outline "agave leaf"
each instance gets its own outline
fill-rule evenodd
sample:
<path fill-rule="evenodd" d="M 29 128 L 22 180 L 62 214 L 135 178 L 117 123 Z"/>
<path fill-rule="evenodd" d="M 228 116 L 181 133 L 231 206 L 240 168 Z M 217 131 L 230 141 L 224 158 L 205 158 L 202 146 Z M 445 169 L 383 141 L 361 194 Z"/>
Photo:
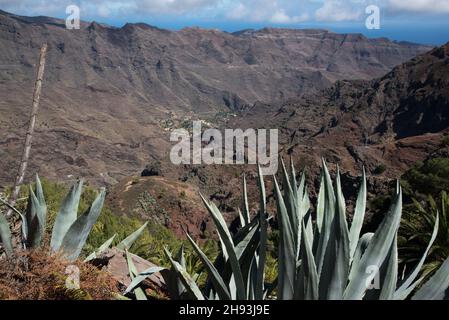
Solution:
<path fill-rule="evenodd" d="M 297 200 L 298 198 L 299 200 L 299 195 L 298 191 L 299 191 L 297 183 L 296 174 L 296 170 L 293 161 L 293 160 L 290 156 L 290 167 L 291 175 L 290 184 L 292 187 L 293 194 Z"/>
<path fill-rule="evenodd" d="M 149 277 L 156 273 L 160 272 L 167 269 L 163 267 L 150 267 L 139 274 L 133 278 L 130 284 L 124 293 L 124 295 L 125 295 L 134 290 L 138 286 L 145 280 Z"/>
<path fill-rule="evenodd" d="M 78 208 L 82 191 L 83 181 L 81 180 L 80 182 L 72 186 L 69 192 L 63 201 L 61 206 L 57 214 L 54 225 L 52 233 L 51 241 L 50 245 L 53 252 L 55 252 L 59 250 L 63 239 L 72 224 L 76 221 L 77 217 Z"/>
<path fill-rule="evenodd" d="M 204 266 L 207 270 L 211 280 L 218 295 L 221 300 L 231 300 L 231 296 L 228 289 L 225 284 L 219 272 L 208 258 L 198 246 L 194 240 L 186 233 L 188 239 L 192 245 L 194 249 L 198 255 Z"/>
<path fill-rule="evenodd" d="M 36 248 L 40 246 L 45 232 L 45 226 L 46 208 L 45 201 L 43 204 L 37 197 L 30 187 L 29 204 L 28 209 L 29 207 L 28 215 L 30 218 L 29 224 L 27 224 L 28 228 L 27 240 L 29 247 Z"/>
<path fill-rule="evenodd" d="M 302 204 L 303 220 L 306 226 L 305 231 L 309 242 L 312 246 L 314 239 L 314 233 L 313 228 L 312 213 L 310 209 L 310 200 L 306 189 L 306 191 L 303 198 Z M 297 255 L 299 258 L 299 247 L 298 249 Z"/>
<path fill-rule="evenodd" d="M 36 175 L 36 181 L 35 192 L 36 198 L 39 204 L 37 208 L 36 213 L 38 217 L 40 232 L 41 240 L 40 238 L 39 243 L 34 244 L 33 247 L 35 247 L 40 246 L 43 236 L 44 238 L 46 227 L 47 206 L 46 204 L 42 186 L 41 182 L 38 175 Z"/>
<path fill-rule="evenodd" d="M 197 285 L 190 275 L 188 273 L 178 262 L 174 261 L 170 253 L 167 249 L 164 249 L 166 255 L 170 261 L 171 264 L 178 277 L 182 282 L 185 287 L 187 292 L 189 293 L 191 297 L 196 299 L 197 300 L 204 300 L 204 297 Z"/>
<path fill-rule="evenodd" d="M 341 300 L 348 280 L 350 260 L 349 237 L 349 233 L 346 221 L 345 212 L 345 202 L 341 188 L 340 173 L 337 169 L 336 188 L 336 194 L 335 192 L 336 204 L 335 214 L 330 233 L 320 277 L 319 288 L 320 299 L 333 300 Z"/>
<path fill-rule="evenodd" d="M 304 191 L 301 202 L 299 207 L 300 209 L 300 214 L 299 218 L 300 220 L 304 218 L 304 217 L 309 211 L 311 207 L 310 203 L 310 199 L 308 194 L 308 190 L 306 186 L 304 186 Z"/>
<path fill-rule="evenodd" d="M 251 277 L 251 270 L 253 263 L 253 261 L 258 259 L 257 254 L 257 250 L 260 244 L 260 236 L 259 227 L 252 229 L 250 233 L 248 233 L 247 237 L 236 246 L 236 253 L 239 260 L 241 270 L 244 277 L 245 283 L 248 283 L 248 278 Z M 254 278 L 253 281 L 257 281 Z M 247 289 L 248 292 L 248 286 Z"/>
<path fill-rule="evenodd" d="M 138 272 L 136 268 L 128 251 L 126 251 L 126 256 L 128 267 L 129 273 L 131 280 L 134 280 L 135 278 L 138 274 Z M 134 289 L 134 293 L 135 295 L 137 300 L 147 300 L 146 294 L 142 288 L 136 288 Z"/>
<path fill-rule="evenodd" d="M 411 294 L 418 286 L 424 279 L 424 277 L 421 277 L 421 278 L 417 280 L 413 283 L 407 288 L 399 292 L 395 292 L 395 293 L 392 300 L 406 300 Z"/>
<path fill-rule="evenodd" d="M 395 292 L 398 278 L 398 258 L 397 239 L 397 235 L 396 235 L 392 244 L 389 255 L 385 261 L 383 266 L 380 271 L 381 279 L 380 284 L 381 282 L 381 288 L 379 296 L 379 300 L 392 300 Z"/>
<path fill-rule="evenodd" d="M 278 298 L 281 300 L 291 300 L 294 295 L 294 288 L 296 268 L 296 250 L 294 237 L 288 213 L 275 176 L 274 179 L 275 191 L 279 224 L 279 234 L 280 238 L 279 243 L 279 252 L 278 273 L 279 277 L 278 282 Z"/>
<path fill-rule="evenodd" d="M 258 273 L 258 258 L 256 253 L 254 257 L 251 261 L 251 264 L 249 270 L 249 272 L 246 283 L 247 283 L 247 296 L 248 300 L 258 300 L 260 299 L 255 299 L 255 291 Z M 263 300 L 263 292 L 262 294 L 262 299 L 259 300 Z"/>
<path fill-rule="evenodd" d="M 110 247 L 114 240 L 117 235 L 118 234 L 114 234 L 111 238 L 106 241 L 98 248 L 87 257 L 84 261 L 84 262 L 88 262 L 97 258 L 97 256 L 104 252 L 105 251 Z"/>
<path fill-rule="evenodd" d="M 367 278 L 370 276 L 366 273 L 368 268 L 374 266 L 380 269 L 381 266 L 387 255 L 397 233 L 401 218 L 402 208 L 402 190 L 399 188 L 391 207 L 389 211 L 378 228 L 355 270 L 352 278 L 349 283 L 344 295 L 344 299 L 354 300 L 358 300 L 362 299 L 367 289 Z"/>
<path fill-rule="evenodd" d="M 260 166 L 258 166 L 258 178 L 259 182 L 260 202 L 259 214 L 260 236 L 260 245 L 258 251 L 258 262 L 254 268 L 257 268 L 257 276 L 256 283 L 254 291 L 254 298 L 257 300 L 262 300 L 264 292 L 265 272 L 266 255 L 267 239 L 267 231 L 268 227 L 266 207 L 266 194 L 264 181 Z"/>
<path fill-rule="evenodd" d="M 73 223 L 67 232 L 63 239 L 60 249 L 69 260 L 76 260 L 79 256 L 84 245 L 90 233 L 93 226 L 96 222 L 101 212 L 104 203 L 106 192 L 104 188 L 103 188 L 98 196 L 92 204 L 90 208 Z"/>
<path fill-rule="evenodd" d="M 174 258 L 174 260 L 180 264 L 182 268 L 186 269 L 187 271 L 186 263 L 184 247 L 184 244 L 182 244 Z M 174 282 L 175 287 L 173 288 L 177 288 L 177 290 L 180 298 L 186 291 L 186 290 L 182 282 L 179 278 L 177 278 L 175 284 Z M 196 281 L 195 279 L 192 280 Z"/>
<path fill-rule="evenodd" d="M 0 238 L 1 242 L 3 245 L 5 252 L 7 256 L 11 256 L 13 252 L 13 248 L 11 234 L 9 224 L 5 217 L 1 212 L 0 215 Z"/>
<path fill-rule="evenodd" d="M 293 192 L 293 188 L 297 187 L 290 184 L 290 178 L 282 159 L 281 157 L 282 176 L 283 180 L 284 194 L 284 203 L 286 207 L 290 224 L 293 234 L 295 240 L 294 241 L 295 247 L 299 245 L 298 241 L 300 238 L 300 220 L 301 218 L 299 208 L 298 198 L 295 196 L 296 192 Z"/>
<path fill-rule="evenodd" d="M 320 180 L 320 185 L 317 202 L 317 223 L 318 231 L 321 232 L 322 227 L 324 218 L 325 202 L 325 183 L 324 185 L 325 178 L 323 173 Z"/>
<path fill-rule="evenodd" d="M 237 244 L 244 239 L 245 239 L 250 231 L 259 224 L 261 218 L 259 213 L 251 222 L 242 228 L 241 228 L 234 234 L 233 238 L 234 244 Z"/>
<path fill-rule="evenodd" d="M 248 199 L 247 188 L 247 184 L 246 177 L 247 176 L 243 175 L 243 216 L 245 224 L 241 226 L 243 226 L 249 223 L 251 219 L 250 218 L 250 213 Z"/>
<path fill-rule="evenodd" d="M 249 224 L 238 232 L 238 239 L 234 235 L 235 252 L 240 265 L 240 269 L 244 278 L 244 282 L 248 285 L 248 278 L 252 262 L 255 258 L 256 253 L 260 240 L 259 227 L 258 223 L 260 219 L 256 218 Z M 229 289 L 232 300 L 237 299 L 237 289 L 233 275 L 232 267 L 229 260 L 223 261 L 222 258 L 224 256 L 219 256 L 215 262 L 215 266 L 218 270 L 222 270 L 222 277 L 225 283 L 229 283 Z M 249 288 L 246 286 L 246 296 L 247 296 Z M 242 232 L 244 228 L 247 231 Z"/>
<path fill-rule="evenodd" d="M 41 206 L 45 206 L 46 209 L 46 206 L 45 199 L 42 186 L 40 179 L 38 175 L 36 175 L 36 187 L 35 185 L 36 191 L 36 195 L 37 199 L 39 202 Z M 44 218 L 46 217 L 41 217 Z M 46 211 L 45 212 L 46 214 Z"/>
<path fill-rule="evenodd" d="M 349 238 L 350 244 L 350 252 L 351 262 L 353 258 L 358 244 L 358 243 L 365 216 L 367 199 L 367 194 L 366 177 L 365 168 L 363 168 L 363 174 L 362 181 L 356 202 L 356 204 L 352 223 L 351 225 Z"/>
<path fill-rule="evenodd" d="M 245 227 L 246 226 L 246 222 L 241 210 L 239 209 L 241 208 L 237 208 L 238 213 L 239 215 L 239 219 L 241 227 Z"/>
<path fill-rule="evenodd" d="M 449 257 L 442 265 L 431 279 L 424 284 L 412 298 L 412 300 L 449 300 Z"/>
<path fill-rule="evenodd" d="M 300 183 L 297 190 L 297 195 L 299 200 L 301 201 L 306 193 L 305 186 L 305 181 L 306 175 L 305 168 L 301 175 Z M 293 166 L 292 168 L 293 172 L 295 172 Z"/>
<path fill-rule="evenodd" d="M 259 235 L 260 237 L 259 230 L 258 226 L 260 225 L 256 224 L 256 227 L 251 229 L 247 234 L 244 239 L 241 240 L 235 247 L 235 251 L 236 255 L 239 260 L 240 261 L 245 258 L 245 255 L 250 251 L 249 246 L 254 243 L 258 245 L 260 240 Z M 255 252 L 250 252 L 249 255 L 248 259 L 252 259 Z"/>
<path fill-rule="evenodd" d="M 117 248 L 121 250 L 129 250 L 137 239 L 139 238 L 144 231 L 148 224 L 148 222 L 147 222 L 144 224 L 138 229 L 122 241 L 117 245 Z"/>
<path fill-rule="evenodd" d="M 25 240 L 27 245 L 30 237 L 30 231 L 31 225 L 33 220 L 36 215 L 36 209 L 32 204 L 32 202 L 31 187 L 29 193 L 28 197 L 27 206 L 25 214 L 26 228 L 26 232 L 23 236 L 24 240 Z"/>
<path fill-rule="evenodd" d="M 351 266 L 351 272 L 350 270 L 349 280 L 351 280 L 355 274 L 355 270 L 357 270 L 361 259 L 372 238 L 374 235 L 374 233 L 365 233 L 360 239 L 357 246 L 353 259 Z"/>
<path fill-rule="evenodd" d="M 304 225 L 304 221 L 301 222 L 302 228 L 301 251 L 300 249 L 301 257 L 301 263 L 296 285 L 295 298 L 303 300 L 318 300 L 319 295 L 318 278 L 317 270 L 312 250 L 312 245 L 307 237 L 306 232 Z"/>
<path fill-rule="evenodd" d="M 229 258 L 234 278 L 237 291 L 237 300 L 244 300 L 246 296 L 246 291 L 244 279 L 241 270 L 238 259 L 236 254 L 232 236 L 231 235 L 224 219 L 222 215 L 214 203 L 210 203 L 201 195 L 203 202 L 207 208 L 212 217 L 217 229 L 221 241 L 226 249 L 226 252 Z"/>
<path fill-rule="evenodd" d="M 325 258 L 325 255 L 332 229 L 335 214 L 336 202 L 334 190 L 332 186 L 331 178 L 326 164 L 324 158 L 322 161 L 323 170 L 324 188 L 324 199 L 323 203 L 324 207 L 324 213 L 320 235 L 315 259 L 316 261 L 318 274 L 321 278 L 321 272 Z"/>
<path fill-rule="evenodd" d="M 171 268 L 166 270 L 162 270 L 161 273 L 163 277 L 165 282 L 171 298 L 174 300 L 181 300 L 181 298 L 182 294 L 186 292 L 186 288 L 182 285 L 182 281 L 180 279 L 177 275 L 176 271 L 172 265 Z"/>
<path fill-rule="evenodd" d="M 182 267 L 186 269 L 187 268 L 186 266 L 185 251 L 184 244 L 182 244 L 175 257 L 175 261 L 177 261 Z"/>
<path fill-rule="evenodd" d="M 399 287 L 395 293 L 395 299 L 401 300 L 407 298 L 408 294 L 404 297 L 407 291 L 408 292 L 407 288 L 411 286 L 416 287 L 418 284 L 413 285 L 413 282 L 417 277 L 422 267 L 433 244 L 437 237 L 439 228 L 440 220 L 438 212 L 437 211 L 437 215 L 432 235 L 428 245 L 420 261 L 408 277 L 401 283 Z"/>

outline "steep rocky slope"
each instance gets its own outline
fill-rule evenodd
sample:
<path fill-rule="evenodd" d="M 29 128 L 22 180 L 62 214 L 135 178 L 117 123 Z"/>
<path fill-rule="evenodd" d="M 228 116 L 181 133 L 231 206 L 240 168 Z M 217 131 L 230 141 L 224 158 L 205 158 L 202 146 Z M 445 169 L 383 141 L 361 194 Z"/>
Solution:
<path fill-rule="evenodd" d="M 62 21 L 46 17 L 28 18 L 0 12 L 0 153 L 1 157 L 0 184 L 10 184 L 13 180 L 28 116 L 39 46 L 45 41 L 50 43 L 40 110 L 30 164 L 29 174 L 39 171 L 42 175 L 59 180 L 68 180 L 82 175 L 97 184 L 113 184 L 125 176 L 136 173 L 154 158 L 166 163 L 169 148 L 168 129 L 181 125 L 183 121 L 199 117 L 213 123 L 251 106 L 257 101 L 265 102 L 280 101 L 324 88 L 341 79 L 369 79 L 383 75 L 393 67 L 430 48 L 418 45 L 397 43 L 384 39 L 368 39 L 360 35 L 335 34 L 324 30 L 299 30 L 267 29 L 231 34 L 219 31 L 190 28 L 175 32 L 156 28 L 145 24 L 128 24 L 119 29 L 95 23 L 83 23 L 81 30 L 66 30 Z"/>
<path fill-rule="evenodd" d="M 235 119 L 232 126 L 256 127 L 268 122 L 268 127 L 281 127 L 283 149 L 284 154 L 290 154 L 315 168 L 314 163 L 319 163 L 319 157 L 323 156 L 335 163 L 340 163 L 343 169 L 354 174 L 364 165 L 372 172 L 382 163 L 388 169 L 383 175 L 389 179 L 396 178 L 407 168 L 415 162 L 424 158 L 441 140 L 441 136 L 449 129 L 449 43 L 419 56 L 395 68 L 385 76 L 371 81 L 341 81 L 317 94 L 309 95 L 300 100 L 290 101 L 276 106 L 260 104 L 248 111 L 242 118 Z"/>
<path fill-rule="evenodd" d="M 363 165 L 367 170 L 369 199 L 386 192 L 391 184 L 416 162 L 425 159 L 441 146 L 445 134 L 449 132 L 449 44 L 431 51 L 395 68 L 382 78 L 370 81 L 341 81 L 317 94 L 308 95 L 301 99 L 279 104 L 258 104 L 225 123 L 222 127 L 247 128 L 280 128 L 281 156 L 287 159 L 290 155 L 294 160 L 297 168 L 307 167 L 309 192 L 314 196 L 319 186 L 320 157 L 326 158 L 332 171 L 336 169 L 335 164 L 339 164 L 342 174 L 343 191 L 348 201 L 356 196 Z M 241 171 L 246 170 L 249 185 L 251 209 L 257 209 L 258 198 L 254 166 L 198 166 L 183 168 L 188 173 L 180 176 L 183 181 L 191 185 L 199 186 L 202 191 L 218 204 L 229 221 L 236 217 L 236 208 L 241 205 Z M 210 229 L 204 209 L 180 213 L 190 230 Z M 162 189 L 166 183 L 175 177 L 167 177 L 143 181 L 133 189 L 152 191 L 154 196 Z M 118 185 L 116 193 L 120 202 L 136 203 L 137 197 L 128 197 L 123 186 Z M 271 178 L 266 178 L 268 196 L 271 201 Z M 179 222 L 180 210 L 175 209 L 174 219 Z M 173 230 L 180 230 L 177 226 L 168 224 Z M 270 201 L 270 212 L 274 207 Z M 173 196 L 182 202 L 182 198 Z M 368 221 L 372 215 L 368 212 Z"/>

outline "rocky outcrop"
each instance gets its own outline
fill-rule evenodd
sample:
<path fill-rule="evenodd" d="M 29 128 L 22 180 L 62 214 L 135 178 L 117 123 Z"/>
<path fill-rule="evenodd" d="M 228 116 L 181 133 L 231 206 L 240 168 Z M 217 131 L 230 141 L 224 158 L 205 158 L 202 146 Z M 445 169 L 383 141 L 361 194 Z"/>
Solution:
<path fill-rule="evenodd" d="M 3 160 L 0 172 L 0 183 L 11 183 L 14 177 L 31 98 L 38 52 L 42 42 L 48 42 L 49 47 L 39 115 L 30 162 L 30 176 L 38 171 L 43 176 L 60 180 L 68 180 L 72 177 L 83 176 L 98 185 L 114 183 L 122 178 L 139 172 L 153 159 L 168 163 L 167 155 L 170 145 L 164 122 L 173 121 L 178 125 L 193 118 L 205 120 L 213 124 L 218 120 L 253 105 L 257 101 L 266 103 L 300 96 L 305 93 L 315 92 L 341 79 L 369 79 L 383 75 L 396 65 L 430 49 L 426 46 L 398 43 L 383 39 L 369 39 L 359 35 L 344 35 L 322 30 L 263 29 L 232 34 L 215 30 L 188 28 L 178 31 L 165 30 L 142 24 L 130 24 L 117 28 L 95 23 L 82 23 L 81 30 L 66 30 L 63 20 L 41 17 L 22 17 L 0 11 L 0 155 Z"/>

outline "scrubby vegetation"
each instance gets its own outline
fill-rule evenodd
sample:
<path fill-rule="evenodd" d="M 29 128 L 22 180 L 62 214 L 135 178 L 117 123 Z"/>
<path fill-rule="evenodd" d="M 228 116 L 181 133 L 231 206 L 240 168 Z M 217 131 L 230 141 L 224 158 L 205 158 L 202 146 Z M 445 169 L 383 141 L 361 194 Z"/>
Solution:
<path fill-rule="evenodd" d="M 87 187 L 82 193 L 82 183 L 77 183 L 69 190 L 47 181 L 42 183 L 37 179 L 34 190 L 24 191 L 23 196 L 28 196 L 28 202 L 16 211 L 22 222 L 22 245 L 29 250 L 13 252 L 12 238 L 6 220 L 0 220 L 2 239 L 8 258 L 2 260 L 5 281 L 0 283 L 2 298 L 25 298 L 6 288 L 9 282 L 37 281 L 38 291 L 26 293 L 30 298 L 61 299 L 101 299 L 117 297 L 113 280 L 87 263 L 77 262 L 79 257 L 89 256 L 84 262 L 92 261 L 112 245 L 123 252 L 126 257 L 131 284 L 124 294 L 131 298 L 148 299 L 143 283 L 156 272 L 161 274 L 172 299 L 283 299 L 407 299 L 440 299 L 447 298 L 449 263 L 447 247 L 448 239 L 448 196 L 442 192 L 439 209 L 433 198 L 428 198 L 428 205 L 423 205 L 417 200 L 413 201 L 413 209 L 406 204 L 405 223 L 398 235 L 403 209 L 403 190 L 398 182 L 390 201 L 389 207 L 375 233 L 361 233 L 367 205 L 367 183 L 363 175 L 355 206 L 352 224 L 348 226 L 346 215 L 346 204 L 342 191 L 338 167 L 334 183 L 323 160 L 322 178 L 316 205 L 312 207 L 303 175 L 298 183 L 293 163 L 289 174 L 282 162 L 282 184 L 274 178 L 274 195 L 277 208 L 275 217 L 268 216 L 265 183 L 259 169 L 260 204 L 255 216 L 250 215 L 246 183 L 244 178 L 242 209 L 240 213 L 240 228 L 232 233 L 217 206 L 202 196 L 203 202 L 216 226 L 220 249 L 214 241 L 198 244 L 186 233 L 187 241 L 178 240 L 171 232 L 159 225 L 147 222 L 143 226 L 136 218 L 115 216 L 107 207 L 103 207 L 105 191 L 98 193 Z M 442 180 L 447 179 L 444 159 L 419 164 L 405 175 L 403 183 L 407 189 L 414 188 L 418 182 L 417 177 Z M 87 284 L 69 292 L 63 282 L 67 277 L 61 271 L 68 262 L 78 264 L 84 270 L 87 281 L 99 281 L 95 291 Z M 137 270 L 129 250 L 157 264 L 146 270 Z M 271 232 L 268 223 L 274 219 L 278 229 Z M 428 279 L 424 286 L 420 276 Z M 401 259 L 398 252 L 406 252 Z M 432 261 L 425 264 L 428 255 Z M 381 200 L 383 207 L 388 199 Z M 403 246 L 398 251 L 398 243 Z"/>
<path fill-rule="evenodd" d="M 68 261 L 63 259 L 58 256 L 48 256 L 48 248 L 21 252 L 14 257 L 8 259 L 0 260 L 0 299 L 13 300 L 111 300 L 116 299 L 116 295 L 120 292 L 117 283 L 106 273 L 89 264 L 78 261 Z M 79 288 L 68 288 L 66 285 L 67 273 L 68 267 L 79 267 L 80 277 Z"/>
<path fill-rule="evenodd" d="M 426 280 L 439 269 L 449 255 L 449 197 L 444 190 L 436 200 L 429 195 L 426 201 L 419 201 L 413 198 L 413 203 L 404 207 L 404 216 L 400 234 L 399 243 L 402 263 L 409 266 L 417 262 L 419 252 L 425 250 L 426 245 L 430 240 L 432 236 L 432 229 L 436 222 L 437 216 L 439 216 L 439 227 L 438 234 L 424 266 L 422 275 Z"/>
<path fill-rule="evenodd" d="M 402 176 L 401 182 L 404 192 L 404 199 L 403 216 L 398 238 L 399 254 L 401 267 L 409 268 L 419 260 L 418 252 L 423 252 L 431 238 L 436 219 L 438 213 L 440 221 L 438 235 L 423 267 L 422 276 L 427 280 L 438 270 L 449 255 L 449 225 L 448 208 L 449 202 L 447 194 L 449 190 L 449 158 L 437 156 L 417 163 Z M 371 209 L 379 215 L 391 204 L 391 195 L 378 195 L 370 203 Z M 446 135 L 441 146 L 446 147 L 444 141 L 448 139 Z"/>
<path fill-rule="evenodd" d="M 409 194 L 417 194 L 438 196 L 442 191 L 449 190 L 449 158 L 445 157 L 436 157 L 423 162 L 418 163 L 405 173 L 402 179 L 402 184 L 405 191 Z"/>
<path fill-rule="evenodd" d="M 360 235 L 365 214 L 367 195 L 365 176 L 362 180 L 351 228 L 347 226 L 345 204 L 338 171 L 334 187 L 328 169 L 324 163 L 320 190 L 314 220 L 303 174 L 298 186 L 293 164 L 290 177 L 283 165 L 282 178 L 284 190 L 282 194 L 278 182 L 274 180 L 277 209 L 277 221 L 279 226 L 277 272 L 276 280 L 271 283 L 266 281 L 268 226 L 264 181 L 259 171 L 260 205 L 257 216 L 250 220 L 247 196 L 244 186 L 243 209 L 240 214 L 241 228 L 232 235 L 215 204 L 202 198 L 219 232 L 222 250 L 215 261 L 209 259 L 189 236 L 190 241 L 208 274 L 207 286 L 201 286 L 197 281 L 197 276 L 188 273 L 182 251 L 175 256 L 167 250 L 166 254 L 172 264 L 170 269 L 157 270 L 161 272 L 168 283 L 173 283 L 173 279 L 178 279 L 178 285 L 171 288 L 173 298 L 201 299 L 266 299 L 274 295 L 283 300 L 302 299 L 405 299 L 411 295 L 416 299 L 441 299 L 445 297 L 449 282 L 446 275 L 449 270 L 449 258 L 424 286 L 414 293 L 421 281 L 418 276 L 439 231 L 439 218 L 435 220 L 430 238 L 417 263 L 408 271 L 399 268 L 397 240 L 402 211 L 402 191 L 398 182 L 390 208 L 375 233 Z M 156 271 L 152 268 L 141 273 L 130 285 L 126 292 L 138 292 L 141 281 Z M 373 288 L 368 286 L 374 280 Z"/>
<path fill-rule="evenodd" d="M 179 240 L 174 233 L 163 225 L 149 220 L 147 227 L 133 245 L 130 251 L 154 263 L 161 265 L 168 266 L 169 262 L 164 253 L 164 246 L 175 253 L 178 249 L 184 244 L 187 255 L 194 251 L 186 241 Z M 143 222 L 140 218 L 136 217 L 122 216 L 114 214 L 106 203 L 103 207 L 99 216 L 90 233 L 83 250 L 83 255 L 86 256 L 100 246 L 114 235 L 117 235 L 111 245 L 116 245 L 141 226 Z M 61 183 L 50 181 L 46 179 L 41 179 L 42 187 L 47 207 L 47 216 L 46 231 L 48 235 L 53 227 L 56 215 L 64 198 L 69 190 L 67 186 Z M 95 189 L 87 185 L 83 187 L 83 192 L 80 198 L 78 212 L 85 212 L 98 195 Z M 24 186 L 20 196 L 23 201 L 19 202 L 17 209 L 23 213 L 26 209 L 26 200 L 29 196 L 29 188 Z M 215 241 L 205 241 L 204 246 L 206 251 L 210 252 L 211 256 L 217 253 L 218 248 Z M 135 205 L 141 205 L 140 202 Z"/>

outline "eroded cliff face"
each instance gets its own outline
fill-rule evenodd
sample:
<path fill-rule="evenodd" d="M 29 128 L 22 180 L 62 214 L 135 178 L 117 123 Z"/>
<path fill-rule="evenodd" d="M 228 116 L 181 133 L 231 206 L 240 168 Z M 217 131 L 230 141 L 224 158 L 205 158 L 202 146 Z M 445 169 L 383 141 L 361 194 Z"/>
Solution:
<path fill-rule="evenodd" d="M 81 30 L 66 30 L 62 20 L 43 17 L 22 17 L 0 12 L 0 144 L 2 160 L 0 175 L 0 184 L 12 183 L 19 156 L 33 88 L 36 61 L 40 45 L 48 41 L 49 50 L 40 110 L 30 165 L 30 175 L 38 171 L 44 176 L 62 180 L 70 176 L 84 176 L 96 184 L 113 183 L 128 175 L 137 173 L 152 159 L 167 160 L 169 129 L 191 119 L 203 119 L 213 124 L 260 101 L 266 103 L 297 97 L 305 93 L 317 92 L 340 79 L 369 79 L 383 75 L 393 67 L 431 48 L 423 46 L 391 42 L 385 39 L 368 39 L 360 35 L 341 35 L 322 30 L 265 29 L 231 34 L 214 30 L 190 28 L 175 32 L 156 28 L 143 24 L 128 24 L 119 29 L 95 23 L 83 23 Z"/>

